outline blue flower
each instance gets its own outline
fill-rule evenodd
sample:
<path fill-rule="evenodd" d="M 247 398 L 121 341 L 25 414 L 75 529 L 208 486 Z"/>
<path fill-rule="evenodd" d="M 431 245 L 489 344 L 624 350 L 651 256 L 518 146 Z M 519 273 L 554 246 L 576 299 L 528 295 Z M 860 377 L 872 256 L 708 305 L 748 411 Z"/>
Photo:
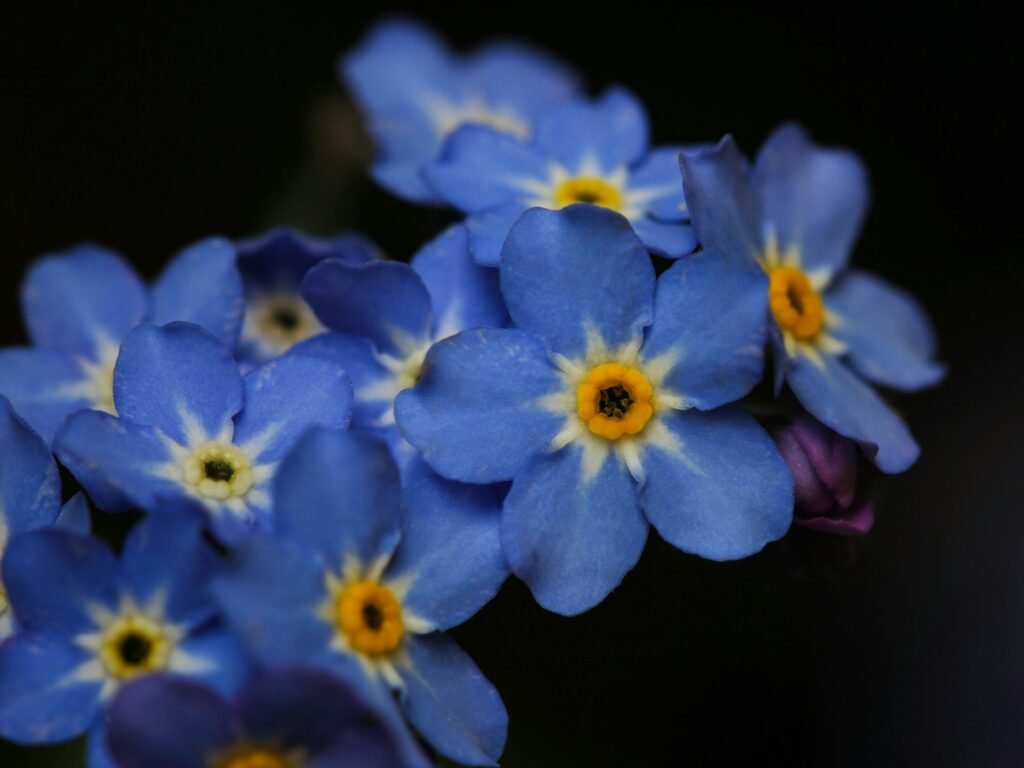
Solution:
<path fill-rule="evenodd" d="M 419 477 L 424 468 L 415 451 L 402 440 L 395 427 L 393 406 L 396 395 L 417 381 L 428 349 L 436 341 L 468 328 L 505 325 L 508 320 L 495 271 L 475 265 L 469 253 L 465 228 L 455 224 L 416 253 L 410 265 L 393 262 L 377 262 L 354 266 L 338 260 L 327 260 L 310 270 L 304 282 L 303 295 L 324 324 L 336 333 L 318 336 L 295 349 L 299 353 L 320 355 L 336 361 L 351 376 L 355 394 L 353 428 L 386 433 L 407 483 Z"/>
<path fill-rule="evenodd" d="M 213 689 L 186 679 L 153 674 L 124 687 L 111 706 L 107 740 L 120 768 L 268 768 L 352 766 L 356 768 L 426 768 L 430 765 L 399 718 L 394 718 L 392 703 L 368 698 L 357 686 L 337 676 L 301 667 L 259 672 L 230 702 Z"/>
<path fill-rule="evenodd" d="M 436 195 L 421 177 L 421 169 L 437 157 L 446 137 L 463 124 L 486 125 L 518 139 L 526 139 L 534 132 L 537 116 L 550 106 L 566 101 L 577 89 L 575 77 L 556 61 L 528 47 L 506 43 L 491 43 L 466 56 L 453 54 L 433 32 L 416 23 L 404 20 L 394 20 L 381 23 L 371 30 L 359 47 L 340 61 L 340 73 L 364 113 L 379 154 L 371 172 L 378 183 L 399 196 L 417 202 L 438 202 Z"/>
<path fill-rule="evenodd" d="M 214 586 L 228 620 L 259 662 L 273 666 L 306 664 L 364 677 L 383 691 L 397 690 L 405 716 L 436 750 L 462 764 L 491 766 L 502 752 L 508 719 L 499 695 L 467 655 L 443 631 L 468 619 L 493 597 L 508 574 L 498 535 L 498 500 L 492 488 L 460 485 L 431 476 L 400 493 L 398 471 L 385 444 L 371 435 L 315 429 L 304 436 L 282 464 L 275 484 L 274 537 L 257 531 L 235 553 L 230 569 Z"/>
<path fill-rule="evenodd" d="M 297 343 L 325 331 L 300 294 L 303 277 L 315 265 L 329 257 L 350 264 L 364 263 L 378 257 L 374 245 L 358 235 L 344 234 L 329 240 L 316 239 L 287 228 L 278 228 L 252 239 L 237 243 L 238 265 L 245 289 L 245 311 L 239 344 L 236 354 L 244 366 L 254 366 L 279 356 Z"/>
<path fill-rule="evenodd" d="M 151 511 L 165 504 L 192 500 L 206 507 L 219 538 L 230 544 L 254 525 L 266 524 L 270 506 L 269 483 L 281 458 L 306 428 L 316 424 L 345 428 L 350 418 L 352 394 L 348 378 L 336 363 L 290 352 L 242 376 L 227 347 L 197 325 L 172 323 L 161 327 L 144 324 L 132 331 L 123 343 L 114 376 L 114 400 L 119 416 L 85 410 L 70 417 L 56 440 L 56 454 L 101 508 L 116 510 L 122 497 L 135 506 Z"/>
<path fill-rule="evenodd" d="M 52 528 L 21 533 L 13 537 L 3 563 L 3 577 L 20 631 L 0 647 L 0 736 L 24 744 L 52 743 L 90 732 L 90 765 L 94 768 L 111 764 L 102 746 L 102 715 L 117 690 L 128 681 L 159 671 L 199 678 L 226 691 L 232 690 L 246 673 L 242 651 L 218 623 L 216 608 L 208 596 L 207 583 L 216 562 L 202 541 L 199 517 L 148 518 L 129 534 L 120 560 L 99 540 Z"/>
<path fill-rule="evenodd" d="M 675 547 L 718 561 L 748 556 L 784 534 L 792 520 L 792 478 L 768 434 L 743 410 L 725 405 L 745 395 L 762 376 L 768 278 L 752 262 L 727 259 L 710 250 L 675 263 L 657 281 L 644 247 L 623 216 L 590 205 L 576 205 L 560 211 L 528 210 L 510 233 L 500 268 L 501 286 L 515 328 L 465 331 L 433 346 L 418 384 L 398 397 L 396 409 L 400 429 L 438 474 L 464 482 L 514 481 L 502 511 L 501 539 L 513 572 L 526 581 L 543 607 L 565 614 L 577 614 L 600 602 L 639 560 L 650 523 Z"/>
<path fill-rule="evenodd" d="M 447 141 L 442 157 L 425 171 L 425 177 L 442 198 L 470 216 L 466 224 L 474 257 L 481 264 L 497 266 L 508 231 L 523 212 L 532 206 L 556 210 L 575 203 L 589 203 L 619 212 L 628 219 L 647 248 L 660 256 L 676 258 L 692 252 L 696 244 L 684 201 L 678 165 L 679 147 L 648 148 L 648 119 L 639 101 L 623 89 L 611 88 L 597 102 L 576 101 L 548 111 L 540 121 L 532 142 L 526 144 L 493 130 L 477 126 L 462 127 Z"/>
<path fill-rule="evenodd" d="M 21 291 L 22 309 L 33 347 L 0 349 L 0 394 L 6 395 L 23 418 L 50 443 L 67 416 L 85 408 L 114 413 L 113 370 L 124 335 L 143 320 L 161 324 L 178 319 L 197 323 L 233 347 L 241 324 L 242 286 L 235 264 L 235 248 L 223 238 L 210 238 L 185 249 L 171 262 L 150 291 L 122 257 L 94 245 L 85 245 L 39 260 L 28 273 Z"/>
<path fill-rule="evenodd" d="M 763 146 L 751 170 L 729 135 L 714 148 L 681 156 L 685 190 L 701 245 L 761 264 L 770 277 L 771 334 L 776 355 L 776 386 L 784 379 L 806 409 L 833 430 L 859 443 L 881 470 L 900 473 L 915 462 L 920 450 L 904 424 L 866 382 L 910 392 L 937 383 L 944 375 L 943 367 L 933 362 L 935 339 L 925 314 L 912 298 L 874 275 L 845 268 L 869 201 L 866 173 L 858 157 L 847 151 L 817 148 L 801 128 L 790 123 L 779 128 Z"/>

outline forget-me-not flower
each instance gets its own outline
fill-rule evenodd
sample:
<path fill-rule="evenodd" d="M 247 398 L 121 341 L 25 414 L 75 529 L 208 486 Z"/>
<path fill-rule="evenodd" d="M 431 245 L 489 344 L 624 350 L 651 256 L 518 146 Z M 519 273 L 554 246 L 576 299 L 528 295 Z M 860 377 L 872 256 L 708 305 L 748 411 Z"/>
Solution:
<path fill-rule="evenodd" d="M 575 203 L 587 203 L 616 211 L 628 219 L 647 248 L 660 256 L 676 258 L 692 252 L 696 243 L 684 201 L 678 163 L 679 147 L 650 148 L 647 115 L 637 99 L 621 88 L 611 88 L 597 101 L 578 100 L 550 110 L 541 118 L 532 141 L 524 143 L 485 127 L 469 126 L 459 129 L 447 142 L 439 160 L 428 167 L 425 176 L 441 197 L 468 215 L 466 224 L 474 257 L 481 264 L 497 266 L 505 238 L 518 217 L 531 206 L 557 210 Z"/>
<path fill-rule="evenodd" d="M 150 511 L 166 504 L 191 500 L 205 507 L 220 538 L 229 545 L 254 525 L 266 524 L 270 508 L 269 483 L 281 458 L 308 426 L 317 425 L 344 428 L 350 420 L 352 394 L 348 377 L 334 362 L 290 352 L 242 375 L 228 348 L 198 326 L 187 323 L 172 323 L 160 327 L 144 324 L 132 331 L 123 343 L 114 376 L 114 400 L 119 416 L 87 410 L 71 416 L 56 440 L 56 454 L 102 508 L 110 488 L 136 506 Z"/>
<path fill-rule="evenodd" d="M 21 288 L 21 303 L 32 346 L 0 349 L 0 394 L 6 395 L 23 418 L 50 443 L 67 416 L 84 408 L 114 413 L 113 373 L 120 345 L 129 331 L 144 320 L 159 324 L 177 320 L 198 323 L 229 345 L 235 345 L 242 319 L 242 284 L 236 268 L 235 248 L 224 238 L 208 238 L 182 251 L 166 268 L 150 290 L 120 255 L 94 245 L 80 245 L 66 252 L 45 257 L 32 266 Z"/>
<path fill-rule="evenodd" d="M 520 141 L 532 136 L 538 116 L 549 107 L 569 99 L 577 90 L 575 78 L 564 66 L 528 46 L 503 42 L 487 44 L 468 55 L 455 55 L 432 31 L 412 21 L 391 19 L 374 27 L 359 46 L 340 61 L 340 72 L 364 114 L 378 150 L 371 174 L 381 185 L 401 197 L 418 202 L 439 202 L 435 193 L 420 175 L 423 168 L 437 157 L 446 138 L 461 125 L 487 125 Z"/>
<path fill-rule="evenodd" d="M 302 668 L 284 668 L 256 673 L 230 701 L 209 687 L 184 678 L 153 674 L 124 687 L 111 706 L 108 745 L 120 768 L 426 768 L 430 765 L 389 702 L 374 701 L 349 681 L 326 672 Z"/>
<path fill-rule="evenodd" d="M 468 619 L 493 597 L 509 572 L 498 541 L 499 501 L 492 487 L 455 484 L 433 475 L 400 492 L 398 470 L 385 443 L 369 434 L 315 429 L 306 434 L 281 465 L 275 485 L 274 536 L 256 531 L 234 554 L 232 566 L 214 585 L 227 619 L 258 661 L 273 666 L 304 664 L 358 674 L 384 691 L 395 690 L 407 719 L 437 751 L 463 765 L 493 765 L 503 750 L 508 718 L 499 695 L 467 655 L 443 631 Z"/>
<path fill-rule="evenodd" d="M 680 156 L 686 194 L 702 246 L 760 263 L 769 277 L 770 328 L 777 359 L 777 386 L 783 377 L 804 407 L 822 423 L 859 443 L 880 469 L 887 472 L 901 472 L 915 462 L 920 450 L 902 421 L 866 382 L 908 392 L 937 383 L 944 376 L 944 368 L 934 362 L 935 340 L 926 315 L 912 298 L 876 276 L 845 268 L 868 204 L 868 188 L 865 170 L 856 156 L 847 151 L 817 148 L 801 128 L 790 123 L 779 128 L 764 145 L 751 169 L 729 136 L 714 148 Z"/>
<path fill-rule="evenodd" d="M 560 211 L 530 210 L 511 231 L 500 264 L 501 287 L 515 328 L 466 331 L 436 344 L 427 355 L 422 378 L 396 400 L 396 415 L 404 435 L 440 475 L 464 482 L 514 481 L 502 511 L 501 540 L 513 572 L 526 581 L 543 607 L 565 614 L 577 614 L 600 602 L 639 560 L 650 523 L 675 547 L 718 560 L 748 556 L 785 533 L 792 519 L 792 477 L 769 436 L 749 413 L 726 405 L 745 395 L 762 377 L 767 278 L 755 264 L 705 250 L 677 263 L 658 278 L 642 244 L 623 216 L 590 205 L 576 205 Z"/>

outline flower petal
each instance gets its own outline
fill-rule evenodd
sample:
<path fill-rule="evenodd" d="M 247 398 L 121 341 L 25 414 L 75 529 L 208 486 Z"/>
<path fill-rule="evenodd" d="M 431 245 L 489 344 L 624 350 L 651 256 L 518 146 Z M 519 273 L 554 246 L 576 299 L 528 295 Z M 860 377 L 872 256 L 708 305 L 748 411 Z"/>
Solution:
<path fill-rule="evenodd" d="M 284 289 L 298 289 L 304 276 L 308 270 L 324 259 L 335 258 L 350 264 L 358 264 L 373 260 L 377 257 L 377 250 L 371 241 L 359 234 L 347 232 L 328 239 L 315 238 L 287 227 L 278 227 L 257 236 L 236 243 L 238 266 L 247 290 L 277 291 Z"/>
<path fill-rule="evenodd" d="M 654 270 L 646 250 L 625 218 L 608 210 L 589 205 L 573 205 L 559 211 L 533 209 L 524 214 L 510 232 L 502 255 L 501 288 L 512 319 L 518 328 L 541 335 L 555 351 L 570 357 L 582 356 L 586 350 L 589 332 L 596 330 L 610 349 L 636 340 L 652 319 L 655 277 Z"/>
<path fill-rule="evenodd" d="M 471 78 L 487 95 L 491 103 L 500 110 L 510 110 L 528 119 L 541 113 L 552 105 L 567 100 L 580 87 L 577 75 L 562 63 L 538 49 L 518 43 L 500 41 L 486 44 L 474 52 L 470 60 Z"/>
<path fill-rule="evenodd" d="M 46 444 L 16 413 L 7 399 L 0 395 L 0 558 L 3 552 L 7 537 L 16 532 L 49 525 L 55 520 L 60 510 L 60 479 L 56 464 Z"/>
<path fill-rule="evenodd" d="M 468 216 L 464 222 L 469 238 L 470 251 L 476 263 L 486 267 L 495 267 L 500 264 L 502 250 L 510 230 L 523 214 L 525 209 L 521 202 L 516 201 Z"/>
<path fill-rule="evenodd" d="M 667 222 L 685 221 L 689 216 L 684 197 L 679 156 L 684 147 L 666 146 L 652 149 L 635 170 L 630 173 L 628 187 L 630 194 L 643 194 L 645 199 L 643 209 L 659 220 Z"/>
<path fill-rule="evenodd" d="M 641 457 L 647 480 L 641 489 L 641 504 L 647 517 L 665 539 L 682 550 L 713 560 L 727 560 L 745 557 L 760 551 L 767 543 L 783 536 L 790 527 L 793 507 L 793 482 L 788 468 L 767 432 L 746 412 L 734 407 L 703 413 L 695 410 L 665 414 L 663 422 L 677 442 L 674 446 L 648 444 Z"/>
<path fill-rule="evenodd" d="M 501 529 L 502 544 L 513 572 L 528 584 L 538 602 L 547 609 L 565 615 L 577 615 L 600 603 L 637 563 L 646 542 L 648 527 L 640 511 L 634 482 L 625 466 L 609 452 L 591 478 L 586 475 L 581 447 L 571 446 L 552 454 L 539 457 L 517 476 L 504 505 Z"/>
<path fill-rule="evenodd" d="M 546 347 L 539 337 L 517 330 L 480 329 L 463 332 L 435 344 L 428 353 L 418 385 L 401 393 L 396 401 L 396 416 L 405 438 L 422 452 L 426 461 L 443 476 L 465 482 L 493 482 L 511 479 L 532 454 L 545 448 L 560 428 L 565 416 L 545 410 L 537 401 L 561 388 L 560 376 L 549 360 Z"/>
<path fill-rule="evenodd" d="M 0 348 L 0 393 L 8 397 L 19 415 L 50 444 L 65 419 L 74 412 L 95 406 L 94 388 L 81 364 L 66 353 L 34 348 Z"/>
<path fill-rule="evenodd" d="M 632 220 L 635 232 L 649 250 L 656 255 L 672 259 L 680 258 L 693 252 L 697 245 L 695 232 L 690 225 L 683 223 L 671 223 L 663 222 L 647 217 Z"/>
<path fill-rule="evenodd" d="M 408 655 L 408 664 L 399 665 L 398 670 L 404 684 L 401 702 L 409 720 L 432 747 L 445 756 L 463 765 L 480 766 L 494 766 L 503 751 L 508 729 L 508 716 L 498 691 L 483 675 L 469 656 L 452 640 L 442 633 L 432 633 L 428 635 L 409 637 L 404 645 Z"/>
<path fill-rule="evenodd" d="M 577 100 L 549 110 L 539 122 L 535 142 L 570 170 L 575 171 L 589 158 L 593 158 L 601 170 L 606 172 L 635 163 L 648 148 L 649 130 L 647 116 L 641 102 L 631 93 L 622 87 L 610 87 L 595 101 Z"/>
<path fill-rule="evenodd" d="M 62 506 L 58 518 L 53 524 L 57 527 L 75 534 L 86 536 L 90 535 L 92 530 L 90 507 L 85 492 L 79 491 Z"/>
<path fill-rule="evenodd" d="M 760 381 L 763 372 L 768 312 L 768 281 L 762 269 L 752 260 L 731 259 L 716 251 L 702 251 L 676 263 L 658 278 L 655 302 L 655 320 L 649 330 L 643 349 L 645 358 L 651 359 L 664 355 L 673 355 L 674 364 L 664 382 L 666 388 L 683 395 L 687 404 L 705 410 L 736 400 L 748 393 Z"/>

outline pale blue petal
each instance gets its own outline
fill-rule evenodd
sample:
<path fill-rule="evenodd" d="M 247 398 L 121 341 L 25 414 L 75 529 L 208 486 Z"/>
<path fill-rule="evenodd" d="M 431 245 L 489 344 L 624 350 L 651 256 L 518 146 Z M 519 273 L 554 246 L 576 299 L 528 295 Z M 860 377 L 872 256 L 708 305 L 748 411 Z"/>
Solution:
<path fill-rule="evenodd" d="M 7 399 L 0 395 L 0 557 L 7 537 L 17 532 L 48 525 L 54 522 L 60 510 L 60 479 L 57 467 L 45 442 L 14 411 Z"/>
<path fill-rule="evenodd" d="M 476 263 L 486 267 L 495 267 L 500 264 L 502 249 L 512 227 L 526 210 L 521 202 L 516 201 L 469 216 L 465 221 L 465 226 L 469 236 L 470 251 Z"/>
<path fill-rule="evenodd" d="M 9 398 L 16 411 L 49 445 L 67 416 L 77 411 L 93 407 L 96 401 L 95 390 L 80 363 L 67 353 L 33 348 L 0 348 L 0 393 Z"/>
<path fill-rule="evenodd" d="M 657 219 L 668 222 L 682 221 L 687 219 L 689 215 L 684 198 L 679 158 L 682 147 L 657 147 L 651 150 L 636 169 L 629 174 L 628 189 L 631 193 L 648 193 L 649 198 L 644 204 L 644 209 Z"/>
<path fill-rule="evenodd" d="M 59 528 L 83 536 L 88 536 L 91 532 L 91 517 L 89 505 L 86 494 L 80 491 L 73 496 L 62 507 L 58 517 L 54 524 Z"/>
<path fill-rule="evenodd" d="M 635 96 L 621 87 L 611 87 L 598 99 L 593 101 L 579 100 L 549 110 L 539 122 L 535 141 L 537 145 L 549 153 L 572 172 L 577 171 L 586 158 L 592 157 L 604 172 L 632 164 L 640 158 L 647 149 L 649 134 L 648 120 L 643 107 Z"/>
<path fill-rule="evenodd" d="M 690 224 L 680 223 L 663 222 L 647 217 L 631 220 L 636 233 L 650 252 L 665 258 L 677 259 L 693 252 L 697 245 L 696 235 Z"/>

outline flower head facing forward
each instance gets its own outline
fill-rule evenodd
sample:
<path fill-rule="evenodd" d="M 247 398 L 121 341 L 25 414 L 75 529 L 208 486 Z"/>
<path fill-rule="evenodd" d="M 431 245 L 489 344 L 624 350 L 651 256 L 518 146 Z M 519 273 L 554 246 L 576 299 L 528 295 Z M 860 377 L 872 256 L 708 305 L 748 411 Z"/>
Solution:
<path fill-rule="evenodd" d="M 85 411 L 70 418 L 56 441 L 56 450 L 62 461 L 90 493 L 100 498 L 112 488 L 131 504 L 149 510 L 190 501 L 205 507 L 220 538 L 230 544 L 254 525 L 267 525 L 270 505 L 269 484 L 279 461 L 306 427 L 317 424 L 342 428 L 348 424 L 351 410 L 351 386 L 345 373 L 330 361 L 289 353 L 252 371 L 243 378 L 228 349 L 196 325 L 172 323 L 162 327 L 143 325 L 131 332 L 124 342 L 115 375 L 115 399 L 119 416 Z"/>
<path fill-rule="evenodd" d="M 389 702 L 380 699 L 354 681 L 308 668 L 284 668 L 256 673 L 233 699 L 226 699 L 216 690 L 190 680 L 163 675 L 151 675 L 123 688 L 111 705 L 107 739 L 117 764 L 123 768 L 298 768 L 309 765 L 354 765 L 378 768 L 425 768 L 429 764 Z"/>
<path fill-rule="evenodd" d="M 223 238 L 209 238 L 181 251 L 171 262 L 150 290 L 119 255 L 94 245 L 80 245 L 64 253 L 47 256 L 34 264 L 23 283 L 21 295 L 23 313 L 33 347 L 0 349 L 0 394 L 6 395 L 29 424 L 50 443 L 67 415 L 86 408 L 114 414 L 113 373 L 121 342 L 131 329 L 145 320 L 156 323 L 184 320 L 201 325 L 227 344 L 234 345 L 241 325 L 242 285 L 235 263 L 235 248 Z"/>
<path fill-rule="evenodd" d="M 729 136 L 714 148 L 681 155 L 685 191 L 701 245 L 761 264 L 769 276 L 770 331 L 778 357 L 777 384 L 784 378 L 805 408 L 829 427 L 856 441 L 884 472 L 902 472 L 916 460 L 919 449 L 904 425 L 866 382 L 910 391 L 937 383 L 945 373 L 932 359 L 936 347 L 928 320 L 913 299 L 875 276 L 845 268 L 866 209 L 868 196 L 866 174 L 858 158 L 846 151 L 817 148 L 797 125 L 783 125 L 767 140 L 751 170 Z"/>
<path fill-rule="evenodd" d="M 377 157 L 372 173 L 378 182 L 393 193 L 410 200 L 427 203 L 439 201 L 437 195 L 422 178 L 421 170 L 438 156 L 445 139 L 462 125 L 487 126 L 516 140 L 528 139 L 535 131 L 537 118 L 550 106 L 564 102 L 576 92 L 575 78 L 564 66 L 531 48 L 504 43 L 489 44 L 466 56 L 454 55 L 432 31 L 410 21 L 394 20 L 378 24 L 341 63 L 341 74 L 364 114 L 377 147 Z"/>
<path fill-rule="evenodd" d="M 302 438 L 283 463 L 275 485 L 274 536 L 254 534 L 237 550 L 234 567 L 219 580 L 215 591 L 231 623 L 257 659 L 272 666 L 302 663 L 358 675 L 382 693 L 397 691 L 405 716 L 435 749 L 461 764 L 492 765 L 502 751 L 508 719 L 499 696 L 468 657 L 443 631 L 469 618 L 494 596 L 508 572 L 498 536 L 499 500 L 493 488 L 455 484 L 431 475 L 400 493 L 398 470 L 385 443 L 369 435 L 314 429 Z"/>
<path fill-rule="evenodd" d="M 580 100 L 552 109 L 541 120 L 535 138 L 526 144 L 489 129 L 473 126 L 462 128 L 449 139 L 439 160 L 430 166 L 424 176 L 444 199 L 469 215 L 467 221 L 473 255 L 479 263 L 495 267 L 500 262 L 501 248 L 511 227 L 527 208 L 538 207 L 557 210 L 580 202 L 616 211 L 628 219 L 647 248 L 660 255 L 675 259 L 691 252 L 696 244 L 688 219 L 678 167 L 679 147 L 648 148 L 648 120 L 640 103 L 628 92 L 613 87 L 594 103 Z"/>
<path fill-rule="evenodd" d="M 636 563 L 647 536 L 648 520 L 676 547 L 718 560 L 750 555 L 789 529 L 793 481 L 768 435 L 747 413 L 725 405 L 745 395 L 762 376 L 767 277 L 756 265 L 708 251 L 679 262 L 657 279 L 641 243 L 623 216 L 591 206 L 578 205 L 559 211 L 529 210 L 509 234 L 500 269 L 502 291 L 516 329 L 467 331 L 433 346 L 418 385 L 399 396 L 396 410 L 403 433 L 440 475 L 466 482 L 514 481 L 502 511 L 501 540 L 513 571 L 526 581 L 543 606 L 566 614 L 580 613 L 600 601 Z"/>

